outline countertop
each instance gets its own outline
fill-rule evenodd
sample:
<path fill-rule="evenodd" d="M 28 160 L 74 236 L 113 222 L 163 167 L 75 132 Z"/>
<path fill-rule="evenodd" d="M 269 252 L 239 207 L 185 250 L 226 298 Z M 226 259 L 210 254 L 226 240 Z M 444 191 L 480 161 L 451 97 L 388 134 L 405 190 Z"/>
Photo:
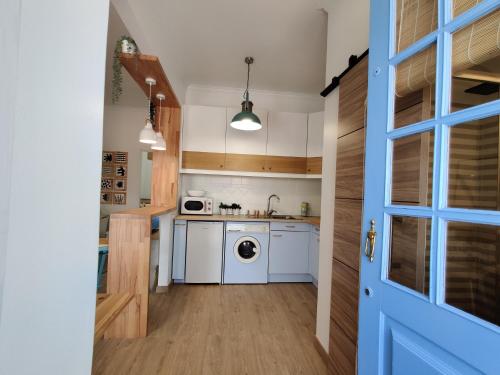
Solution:
<path fill-rule="evenodd" d="M 152 217 L 161 215 L 176 210 L 176 207 L 155 207 L 148 206 L 140 208 L 126 210 L 112 213 L 111 215 L 136 216 Z"/>
<path fill-rule="evenodd" d="M 319 226 L 320 224 L 320 217 L 313 216 L 309 217 L 305 217 L 290 215 L 295 217 L 298 219 L 277 219 L 262 217 L 255 217 L 243 215 L 239 216 L 240 215 L 177 215 L 174 220 L 204 221 L 239 221 L 262 222 L 287 222 L 302 223 L 306 223 Z"/>

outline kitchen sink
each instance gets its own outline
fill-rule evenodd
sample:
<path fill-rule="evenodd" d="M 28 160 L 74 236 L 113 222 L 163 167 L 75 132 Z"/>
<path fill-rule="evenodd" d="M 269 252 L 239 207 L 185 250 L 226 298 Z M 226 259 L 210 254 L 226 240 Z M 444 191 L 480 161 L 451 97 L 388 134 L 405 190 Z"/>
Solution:
<path fill-rule="evenodd" d="M 270 216 L 271 219 L 275 219 L 290 220 L 301 220 L 298 218 L 293 216 L 287 215 L 274 215 Z"/>

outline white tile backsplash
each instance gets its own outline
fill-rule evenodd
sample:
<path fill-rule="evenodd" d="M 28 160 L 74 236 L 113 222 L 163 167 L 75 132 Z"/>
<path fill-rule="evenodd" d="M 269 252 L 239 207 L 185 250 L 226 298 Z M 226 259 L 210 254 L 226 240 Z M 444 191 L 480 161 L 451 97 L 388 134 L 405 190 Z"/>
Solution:
<path fill-rule="evenodd" d="M 242 213 L 257 210 L 264 211 L 267 207 L 267 200 L 270 194 L 277 194 L 280 198 L 280 203 L 273 199 L 271 207 L 281 214 L 299 215 L 301 203 L 305 201 L 310 205 L 309 214 L 313 216 L 319 216 L 321 209 L 320 203 L 321 197 L 321 180 L 315 179 L 274 178 L 252 177 L 242 177 L 183 174 L 181 181 L 182 196 L 187 195 L 187 190 L 206 190 L 207 196 L 214 199 L 215 214 L 220 213 L 218 208 L 220 201 L 227 204 L 238 203 L 242 206 Z"/>

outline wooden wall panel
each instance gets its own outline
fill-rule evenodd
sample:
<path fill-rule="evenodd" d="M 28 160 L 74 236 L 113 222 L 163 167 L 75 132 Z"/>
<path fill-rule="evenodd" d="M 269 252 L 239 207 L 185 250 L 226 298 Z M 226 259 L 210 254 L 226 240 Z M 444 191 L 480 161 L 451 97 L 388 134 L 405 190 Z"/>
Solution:
<path fill-rule="evenodd" d="M 341 262 L 355 270 L 359 270 L 359 261 L 361 234 L 362 208 L 363 200 L 343 199 L 335 199 L 334 224 L 334 235 L 333 258 Z"/>
<path fill-rule="evenodd" d="M 336 294 L 336 299 L 331 301 L 331 317 L 344 332 L 353 343 L 357 343 L 358 315 L 358 308 L 359 272 L 334 259 L 332 270 L 332 293 Z"/>
<path fill-rule="evenodd" d="M 112 214 L 110 219 L 107 290 L 108 294 L 115 294 L 128 293 L 134 296 L 131 301 L 109 327 L 105 334 L 105 338 L 128 338 L 145 337 L 147 333 L 148 301 L 149 293 L 150 242 L 151 224 L 151 216 L 147 216 L 119 214 Z"/>
<path fill-rule="evenodd" d="M 187 169 L 217 170 L 223 170 L 225 167 L 225 154 L 223 153 L 194 152 L 194 151 L 183 151 L 182 156 L 182 168 Z"/>
<path fill-rule="evenodd" d="M 337 148 L 336 186 L 335 194 L 337 198 L 363 199 L 364 154 L 365 144 L 365 133 L 364 129 L 360 129 L 338 139 Z"/>
<path fill-rule="evenodd" d="M 308 157 L 307 160 L 307 174 L 322 174 L 322 157 Z"/>
<path fill-rule="evenodd" d="M 351 341 L 348 337 L 336 323 L 332 318 L 330 321 L 330 329 L 329 352 L 331 358 L 329 372 L 336 375 L 352 375 L 356 374 L 356 367 L 357 345 Z"/>
<path fill-rule="evenodd" d="M 365 103 L 367 95 L 368 79 L 368 58 L 365 58 L 343 77 L 339 89 L 339 116 L 338 137 L 341 137 L 365 126 Z"/>
<path fill-rule="evenodd" d="M 181 108 L 162 108 L 161 130 L 165 139 L 167 147 L 167 151 L 153 151 L 152 175 L 151 186 L 151 203 L 153 207 L 164 207 L 175 208 L 177 205 L 177 199 L 179 168 L 179 154 L 180 146 L 179 142 L 180 136 L 181 112 Z"/>

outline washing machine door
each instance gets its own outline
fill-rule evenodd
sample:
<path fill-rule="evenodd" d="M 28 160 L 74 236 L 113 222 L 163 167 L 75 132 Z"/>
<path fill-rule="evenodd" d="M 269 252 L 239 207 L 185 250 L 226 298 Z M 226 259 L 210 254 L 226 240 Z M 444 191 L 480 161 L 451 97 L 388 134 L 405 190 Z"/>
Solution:
<path fill-rule="evenodd" d="M 259 242 L 255 238 L 248 236 L 239 238 L 236 242 L 234 246 L 234 254 L 237 260 L 241 262 L 246 264 L 255 262 L 258 258 L 260 254 L 261 250 Z"/>

